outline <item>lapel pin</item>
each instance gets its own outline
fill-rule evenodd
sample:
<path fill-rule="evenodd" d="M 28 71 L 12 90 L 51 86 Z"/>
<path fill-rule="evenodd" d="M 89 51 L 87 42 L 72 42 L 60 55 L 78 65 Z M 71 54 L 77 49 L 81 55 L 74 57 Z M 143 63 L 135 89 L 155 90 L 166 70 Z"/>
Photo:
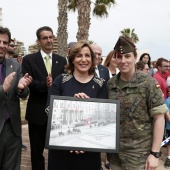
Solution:
<path fill-rule="evenodd" d="M 55 62 L 58 64 L 58 61 Z"/>
<path fill-rule="evenodd" d="M 11 65 L 10 67 L 12 68 L 14 66 Z"/>

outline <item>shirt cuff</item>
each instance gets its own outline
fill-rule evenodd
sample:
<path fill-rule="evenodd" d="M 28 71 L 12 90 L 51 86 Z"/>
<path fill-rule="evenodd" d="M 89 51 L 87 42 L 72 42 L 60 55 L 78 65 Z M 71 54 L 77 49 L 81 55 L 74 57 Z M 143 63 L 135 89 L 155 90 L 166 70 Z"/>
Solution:
<path fill-rule="evenodd" d="M 166 104 L 164 104 L 153 108 L 150 110 L 151 116 L 153 116 L 157 114 L 166 114 L 164 113 L 168 112 L 168 108 L 167 108 Z"/>

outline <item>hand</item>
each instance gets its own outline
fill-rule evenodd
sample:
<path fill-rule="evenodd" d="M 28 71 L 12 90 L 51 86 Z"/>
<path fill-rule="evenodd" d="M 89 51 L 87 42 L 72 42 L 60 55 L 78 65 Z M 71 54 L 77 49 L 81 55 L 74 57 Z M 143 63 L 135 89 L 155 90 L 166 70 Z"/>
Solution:
<path fill-rule="evenodd" d="M 86 94 L 82 92 L 83 93 L 78 93 L 73 96 L 75 97 L 85 99 L 86 98 L 90 98 L 90 97 L 86 95 Z"/>
<path fill-rule="evenodd" d="M 159 162 L 159 158 L 157 158 L 150 154 L 147 159 L 145 165 L 145 170 L 156 170 L 156 169 L 158 166 Z"/>
<path fill-rule="evenodd" d="M 82 154 L 86 152 L 82 151 L 70 151 L 70 153 L 76 152 L 74 153 L 78 154 Z"/>
<path fill-rule="evenodd" d="M 13 72 L 9 74 L 5 79 L 3 85 L 4 92 L 7 93 L 9 90 L 11 86 L 13 80 L 16 73 L 17 72 Z"/>
<path fill-rule="evenodd" d="M 23 77 L 19 80 L 18 87 L 18 91 L 19 91 L 27 87 L 28 87 L 28 86 L 31 82 L 32 81 L 32 77 L 27 74 L 29 73 L 27 73 L 23 76 L 25 77 Z"/>
<path fill-rule="evenodd" d="M 46 79 L 47 81 L 47 87 L 49 88 L 52 84 L 52 77 L 51 72 Z"/>

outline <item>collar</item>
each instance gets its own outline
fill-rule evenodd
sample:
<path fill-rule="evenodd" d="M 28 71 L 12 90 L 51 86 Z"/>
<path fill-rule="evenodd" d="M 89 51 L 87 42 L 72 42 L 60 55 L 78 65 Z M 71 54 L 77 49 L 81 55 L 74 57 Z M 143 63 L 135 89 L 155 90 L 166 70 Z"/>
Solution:
<path fill-rule="evenodd" d="M 40 52 L 42 56 L 43 60 L 47 55 L 51 58 L 49 59 L 52 59 L 52 51 L 50 54 L 46 54 L 44 51 L 40 50 Z"/>
<path fill-rule="evenodd" d="M 136 70 L 132 77 L 129 81 L 129 83 L 124 87 L 137 87 L 139 83 L 139 82 L 143 81 L 143 78 L 141 77 L 146 77 L 146 75 L 140 71 Z M 118 82 L 120 78 L 121 73 L 119 72 L 116 76 L 112 77 L 112 80 L 115 80 L 112 82 L 113 81 L 109 81 L 112 83 L 112 87 L 114 88 L 118 88 Z"/>
<path fill-rule="evenodd" d="M 97 66 L 96 64 L 95 69 L 98 69 L 98 65 Z"/>

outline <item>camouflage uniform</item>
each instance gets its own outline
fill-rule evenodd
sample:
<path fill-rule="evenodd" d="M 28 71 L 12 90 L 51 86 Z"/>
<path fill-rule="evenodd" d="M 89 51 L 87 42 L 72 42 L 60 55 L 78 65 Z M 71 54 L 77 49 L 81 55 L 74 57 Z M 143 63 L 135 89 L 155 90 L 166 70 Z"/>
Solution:
<path fill-rule="evenodd" d="M 120 150 L 118 154 L 108 154 L 108 159 L 112 164 L 117 165 L 122 167 L 122 169 L 129 170 L 133 170 L 142 165 L 144 166 L 148 155 L 152 145 L 153 131 L 153 115 L 158 114 L 163 114 L 168 111 L 163 99 L 162 93 L 160 89 L 156 80 L 149 76 L 139 71 L 136 71 L 132 78 L 126 86 L 120 89 L 118 85 L 118 81 L 120 76 L 120 73 L 116 76 L 110 79 L 108 83 L 108 93 L 109 99 L 120 100 Z"/>

